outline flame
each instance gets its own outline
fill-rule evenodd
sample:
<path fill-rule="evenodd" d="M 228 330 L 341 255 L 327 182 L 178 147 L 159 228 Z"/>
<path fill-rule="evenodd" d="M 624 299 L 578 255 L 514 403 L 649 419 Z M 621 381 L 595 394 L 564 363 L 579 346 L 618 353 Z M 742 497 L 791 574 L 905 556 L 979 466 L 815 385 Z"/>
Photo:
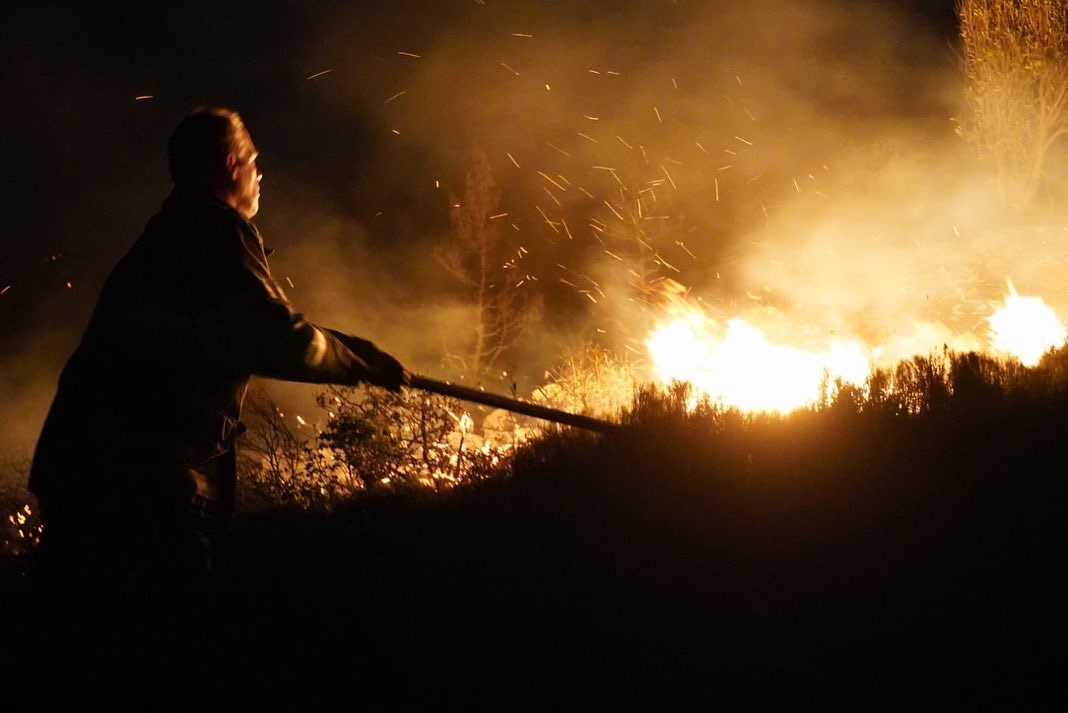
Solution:
<path fill-rule="evenodd" d="M 653 360 L 655 375 L 660 382 L 686 381 L 714 402 L 748 411 L 788 412 L 818 402 L 823 384 L 837 379 L 850 384 L 863 385 L 871 369 L 871 352 L 855 342 L 833 341 L 825 351 L 809 351 L 768 341 L 761 330 L 740 318 L 729 319 L 723 333 L 717 323 L 698 309 L 686 306 L 677 318 L 654 329 L 645 344 Z"/>
<path fill-rule="evenodd" d="M 467 412 L 463 413 L 458 422 L 458 426 L 461 433 L 466 434 L 470 432 L 474 425 L 474 421 Z"/>
<path fill-rule="evenodd" d="M 1052 308 L 1039 297 L 1029 296 L 1020 297 L 1010 281 L 1008 285 L 1009 291 L 1003 304 L 988 320 L 991 333 L 991 344 L 994 350 L 1013 356 L 1026 366 L 1036 366 L 1044 353 L 1064 345 L 1068 333 Z"/>
<path fill-rule="evenodd" d="M 698 308 L 675 296 L 668 304 L 672 316 L 654 328 L 644 343 L 653 363 L 654 377 L 661 383 L 690 382 L 699 397 L 705 396 L 715 403 L 749 412 L 788 412 L 818 403 L 828 384 L 839 382 L 863 387 L 876 362 L 883 363 L 886 358 L 907 359 L 942 342 L 963 351 L 984 349 L 968 335 L 943 334 L 932 325 L 915 324 L 916 338 L 902 340 L 900 335 L 891 339 L 893 350 L 882 345 L 867 347 L 856 341 L 832 340 L 824 351 L 814 351 L 768 341 L 761 329 L 738 317 L 726 320 L 725 327 Z M 1068 332 L 1052 308 L 1039 297 L 1018 295 L 1010 280 L 1009 292 L 1000 308 L 988 319 L 990 331 L 989 351 L 1017 359 L 1027 367 L 1036 366 L 1044 354 L 1065 344 Z"/>

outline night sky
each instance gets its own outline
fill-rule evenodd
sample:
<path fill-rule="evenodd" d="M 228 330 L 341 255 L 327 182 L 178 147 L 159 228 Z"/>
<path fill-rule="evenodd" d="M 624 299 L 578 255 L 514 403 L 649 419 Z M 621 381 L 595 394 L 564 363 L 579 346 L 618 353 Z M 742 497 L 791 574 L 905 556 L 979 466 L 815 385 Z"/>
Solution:
<path fill-rule="evenodd" d="M 549 306 L 538 343 L 516 353 L 516 370 L 545 368 L 529 354 L 550 354 L 565 341 L 608 323 L 582 295 L 561 286 L 559 269 L 588 274 L 601 268 L 580 234 L 613 186 L 600 165 L 632 169 L 638 183 L 655 174 L 681 186 L 669 209 L 697 258 L 676 254 L 688 282 L 701 289 L 726 270 L 742 236 L 794 180 L 832 164 L 842 144 L 883 142 L 886 129 L 945 141 L 956 104 L 953 2 L 669 2 L 422 2 L 356 3 L 277 0 L 265 3 L 15 2 L 0 13 L 0 83 L 5 109 L 0 115 L 0 159 L 6 186 L 0 198 L 0 422 L 0 450 L 31 448 L 61 366 L 76 343 L 105 276 L 170 190 L 164 154 L 167 137 L 182 115 L 197 105 L 224 105 L 240 110 L 261 152 L 263 195 L 258 223 L 275 254 L 272 267 L 297 306 L 318 322 L 371 338 L 420 370 L 434 371 L 447 347 L 458 295 L 432 256 L 449 232 L 448 209 L 461 190 L 473 146 L 487 153 L 502 191 L 509 239 L 528 250 L 523 268 L 535 278 Z M 720 146 L 749 150 L 734 163 L 748 178 L 708 180 L 725 162 Z M 543 175 L 585 186 L 585 198 L 545 184 Z M 564 238 L 544 217 L 566 220 L 577 234 Z M 724 194 L 716 213 L 705 209 L 714 190 Z"/>

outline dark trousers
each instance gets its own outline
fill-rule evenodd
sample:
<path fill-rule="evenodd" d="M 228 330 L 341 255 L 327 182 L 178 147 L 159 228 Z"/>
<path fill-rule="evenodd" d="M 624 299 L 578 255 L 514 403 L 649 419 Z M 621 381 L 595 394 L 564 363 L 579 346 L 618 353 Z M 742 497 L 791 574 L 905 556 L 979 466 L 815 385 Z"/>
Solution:
<path fill-rule="evenodd" d="M 219 656 L 221 617 L 211 575 L 221 528 L 210 520 L 193 513 L 185 500 L 152 495 L 137 489 L 70 493 L 38 499 L 44 530 L 31 570 L 32 609 L 31 676 L 62 703 L 115 700 L 116 694 L 143 690 L 177 699 L 193 691 L 210 689 Z"/>

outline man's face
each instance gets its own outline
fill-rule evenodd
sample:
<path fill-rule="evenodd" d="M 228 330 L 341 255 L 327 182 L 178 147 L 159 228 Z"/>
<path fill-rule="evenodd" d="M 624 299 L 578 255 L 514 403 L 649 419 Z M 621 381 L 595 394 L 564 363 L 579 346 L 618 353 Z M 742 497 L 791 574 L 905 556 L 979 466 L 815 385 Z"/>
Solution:
<path fill-rule="evenodd" d="M 258 153 L 250 138 L 246 142 L 242 142 L 242 148 L 239 154 L 232 154 L 233 160 L 230 164 L 230 173 L 232 184 L 231 191 L 232 199 L 230 203 L 245 219 L 250 220 L 257 214 L 259 207 L 261 173 L 256 164 Z"/>

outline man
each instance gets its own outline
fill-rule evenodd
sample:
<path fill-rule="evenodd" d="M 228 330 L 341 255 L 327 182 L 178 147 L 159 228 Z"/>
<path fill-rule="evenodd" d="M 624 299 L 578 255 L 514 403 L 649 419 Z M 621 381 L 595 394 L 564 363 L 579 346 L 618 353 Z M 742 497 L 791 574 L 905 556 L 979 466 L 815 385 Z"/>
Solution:
<path fill-rule="evenodd" d="M 215 108 L 195 110 L 178 125 L 168 144 L 173 191 L 107 280 L 83 339 L 63 370 L 58 390 L 37 445 L 30 476 L 30 490 L 37 496 L 44 527 L 39 560 L 43 575 L 100 578 L 190 578 L 209 572 L 215 545 L 232 512 L 235 480 L 235 441 L 244 428 L 238 419 L 250 374 L 308 383 L 375 384 L 396 390 L 409 381 L 408 373 L 398 361 L 364 340 L 311 324 L 294 310 L 270 272 L 261 236 L 251 220 L 258 212 L 262 174 L 256 166 L 257 151 L 237 112 Z"/>

